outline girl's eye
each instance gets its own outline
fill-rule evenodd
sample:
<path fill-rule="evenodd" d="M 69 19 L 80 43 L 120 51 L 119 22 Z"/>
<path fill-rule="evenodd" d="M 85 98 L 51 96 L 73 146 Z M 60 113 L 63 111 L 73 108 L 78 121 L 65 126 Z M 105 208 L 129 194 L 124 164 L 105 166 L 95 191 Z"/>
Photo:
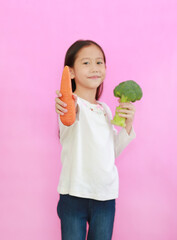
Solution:
<path fill-rule="evenodd" d="M 82 64 L 88 65 L 89 63 L 90 62 L 85 62 Z"/>
<path fill-rule="evenodd" d="M 96 63 L 98 64 L 102 64 L 104 63 L 100 61 L 98 62 Z"/>

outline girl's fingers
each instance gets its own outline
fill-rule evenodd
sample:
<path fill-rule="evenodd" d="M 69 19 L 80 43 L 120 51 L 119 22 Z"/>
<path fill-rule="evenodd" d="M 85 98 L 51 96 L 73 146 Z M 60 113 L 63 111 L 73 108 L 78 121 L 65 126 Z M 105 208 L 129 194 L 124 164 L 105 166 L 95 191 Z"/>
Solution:
<path fill-rule="evenodd" d="M 119 114 L 119 116 L 127 119 L 130 118 L 131 120 L 133 116 L 128 114 Z"/>
<path fill-rule="evenodd" d="M 115 111 L 120 112 L 127 112 L 127 113 L 131 112 L 135 112 L 135 108 L 133 107 L 131 108 L 119 108 Z"/>
<path fill-rule="evenodd" d="M 58 97 L 61 97 L 62 95 L 60 91 L 58 90 L 56 90 L 56 95 L 57 93 Z"/>
<path fill-rule="evenodd" d="M 66 113 L 68 110 L 65 108 L 61 107 L 61 105 L 57 104 L 56 105 L 56 110 L 58 110 L 60 112 Z"/>
<path fill-rule="evenodd" d="M 127 119 L 133 119 L 134 117 L 134 111 L 130 110 L 122 109 L 118 109 L 117 111 L 119 116 L 122 117 L 126 118 Z"/>
<path fill-rule="evenodd" d="M 129 102 L 120 102 L 120 106 L 125 107 L 126 107 L 133 105 Z"/>
<path fill-rule="evenodd" d="M 117 109 L 116 111 L 119 113 L 125 113 L 130 114 L 128 113 L 132 114 L 130 113 L 134 114 L 134 110 L 132 109 Z"/>
<path fill-rule="evenodd" d="M 67 105 L 66 103 L 62 101 L 57 97 L 56 99 L 55 97 L 56 104 L 58 104 L 64 107 L 68 106 Z"/>
<path fill-rule="evenodd" d="M 60 115 L 64 115 L 64 113 L 60 111 L 57 109 L 56 108 L 56 112 Z"/>
<path fill-rule="evenodd" d="M 55 108 L 57 113 L 61 115 L 65 115 L 63 114 L 66 113 L 68 111 L 65 107 L 68 105 L 66 103 L 60 100 L 60 98 L 62 95 L 59 91 L 58 89 L 56 92 L 58 96 L 58 97 L 55 98 L 55 103 L 56 101 Z M 72 96 L 75 102 L 75 105 L 77 105 L 77 95 L 73 94 Z"/>
<path fill-rule="evenodd" d="M 60 97 L 60 93 L 59 90 L 56 90 L 56 94 Z"/>
<path fill-rule="evenodd" d="M 135 107 L 131 104 L 121 103 L 118 105 L 122 108 L 130 108 L 131 109 Z"/>
<path fill-rule="evenodd" d="M 56 94 L 59 96 L 55 98 L 55 103 L 56 101 L 55 108 L 57 113 L 61 115 L 65 115 L 63 114 L 66 113 L 68 110 L 65 108 L 63 108 L 67 106 L 67 104 L 66 103 L 60 100 L 60 98 L 62 95 L 60 91 L 58 90 L 56 90 Z"/>
<path fill-rule="evenodd" d="M 56 108 L 61 111 L 63 112 L 67 112 L 68 110 L 67 109 L 62 107 L 61 105 L 57 104 L 56 103 Z"/>
<path fill-rule="evenodd" d="M 133 104 L 129 103 L 121 103 L 118 105 L 122 108 L 130 109 L 135 111 L 135 108 Z"/>

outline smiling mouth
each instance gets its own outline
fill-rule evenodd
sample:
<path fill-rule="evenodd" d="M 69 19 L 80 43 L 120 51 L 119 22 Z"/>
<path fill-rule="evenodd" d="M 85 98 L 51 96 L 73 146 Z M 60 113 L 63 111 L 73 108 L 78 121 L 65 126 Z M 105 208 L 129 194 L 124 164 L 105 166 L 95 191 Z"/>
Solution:
<path fill-rule="evenodd" d="M 92 76 L 87 78 L 94 79 L 100 78 L 100 76 L 99 76 Z"/>

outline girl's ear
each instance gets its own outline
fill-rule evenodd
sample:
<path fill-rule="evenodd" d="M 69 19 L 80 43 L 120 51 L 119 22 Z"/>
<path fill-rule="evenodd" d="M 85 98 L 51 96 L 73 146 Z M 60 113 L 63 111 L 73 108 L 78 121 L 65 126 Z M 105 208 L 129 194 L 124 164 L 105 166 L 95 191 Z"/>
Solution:
<path fill-rule="evenodd" d="M 75 77 L 74 71 L 73 68 L 69 67 L 70 75 L 71 79 L 74 79 Z"/>

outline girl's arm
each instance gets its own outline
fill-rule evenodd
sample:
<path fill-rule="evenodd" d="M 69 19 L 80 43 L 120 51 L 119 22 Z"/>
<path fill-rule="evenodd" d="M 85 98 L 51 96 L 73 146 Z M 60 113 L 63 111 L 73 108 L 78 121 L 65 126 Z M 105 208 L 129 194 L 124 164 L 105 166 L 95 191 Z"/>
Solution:
<path fill-rule="evenodd" d="M 56 94 L 59 96 L 55 98 L 55 103 L 56 101 L 55 106 L 56 113 L 58 113 L 60 115 L 64 115 L 64 112 L 65 114 L 68 110 L 67 109 L 67 104 L 64 102 L 60 100 L 60 98 L 62 95 L 59 91 L 58 89 L 56 92 Z M 76 114 L 78 110 L 77 98 L 77 95 L 74 94 L 72 95 L 74 100 L 75 100 Z"/>
<path fill-rule="evenodd" d="M 115 158 L 117 158 L 120 154 L 129 144 L 136 136 L 135 132 L 133 128 L 132 126 L 132 128 L 129 134 L 128 134 L 126 129 L 124 128 L 123 128 L 118 132 L 114 127 L 113 125 L 114 137 L 114 144 Z"/>
<path fill-rule="evenodd" d="M 133 125 L 134 116 L 135 112 L 135 108 L 133 104 L 129 102 L 130 103 L 123 103 L 119 102 L 122 109 L 118 110 L 117 110 L 120 116 L 120 117 L 124 117 L 126 119 L 125 121 L 126 127 L 121 129 L 122 130 L 118 133 L 114 132 L 115 152 L 116 158 L 121 153 L 136 136 L 132 125 Z M 116 129 L 115 130 L 116 132 Z"/>
<path fill-rule="evenodd" d="M 59 139 L 61 135 L 60 128 L 62 128 L 62 136 L 64 136 L 66 131 L 67 128 L 68 130 L 68 126 L 63 125 L 60 119 L 60 115 L 62 115 L 66 112 L 67 112 L 66 106 L 65 103 L 60 100 L 61 94 L 59 91 L 58 89 L 56 92 L 56 94 L 59 96 L 55 98 L 55 108 L 56 112 L 58 115 L 59 130 L 58 133 Z M 75 122 L 79 120 L 78 114 L 77 114 L 79 110 L 77 100 L 77 95 L 73 94 L 73 98 L 75 101 L 76 117 L 76 118 Z M 75 124 L 70 125 L 72 126 Z"/>
<path fill-rule="evenodd" d="M 132 125 L 133 121 L 134 114 L 135 110 L 133 104 L 127 105 L 128 104 L 120 106 L 122 107 L 124 106 L 131 109 L 125 111 L 128 113 L 128 118 L 126 114 L 126 128 L 123 128 L 118 132 L 116 128 L 111 123 L 112 117 L 112 113 L 108 105 L 106 104 L 104 104 L 105 108 L 106 108 L 112 129 L 114 138 L 114 144 L 115 158 L 117 158 L 120 154 L 128 145 L 136 136 L 135 132 Z M 124 113 L 124 109 L 120 111 Z"/>
<path fill-rule="evenodd" d="M 120 117 L 124 117 L 126 119 L 125 122 L 126 126 L 125 128 L 128 134 L 130 134 L 130 133 L 132 129 L 133 119 L 134 121 L 135 108 L 133 104 L 129 102 L 130 103 L 122 103 L 120 102 L 119 106 L 123 109 L 118 109 L 117 112 L 118 112 Z"/>

